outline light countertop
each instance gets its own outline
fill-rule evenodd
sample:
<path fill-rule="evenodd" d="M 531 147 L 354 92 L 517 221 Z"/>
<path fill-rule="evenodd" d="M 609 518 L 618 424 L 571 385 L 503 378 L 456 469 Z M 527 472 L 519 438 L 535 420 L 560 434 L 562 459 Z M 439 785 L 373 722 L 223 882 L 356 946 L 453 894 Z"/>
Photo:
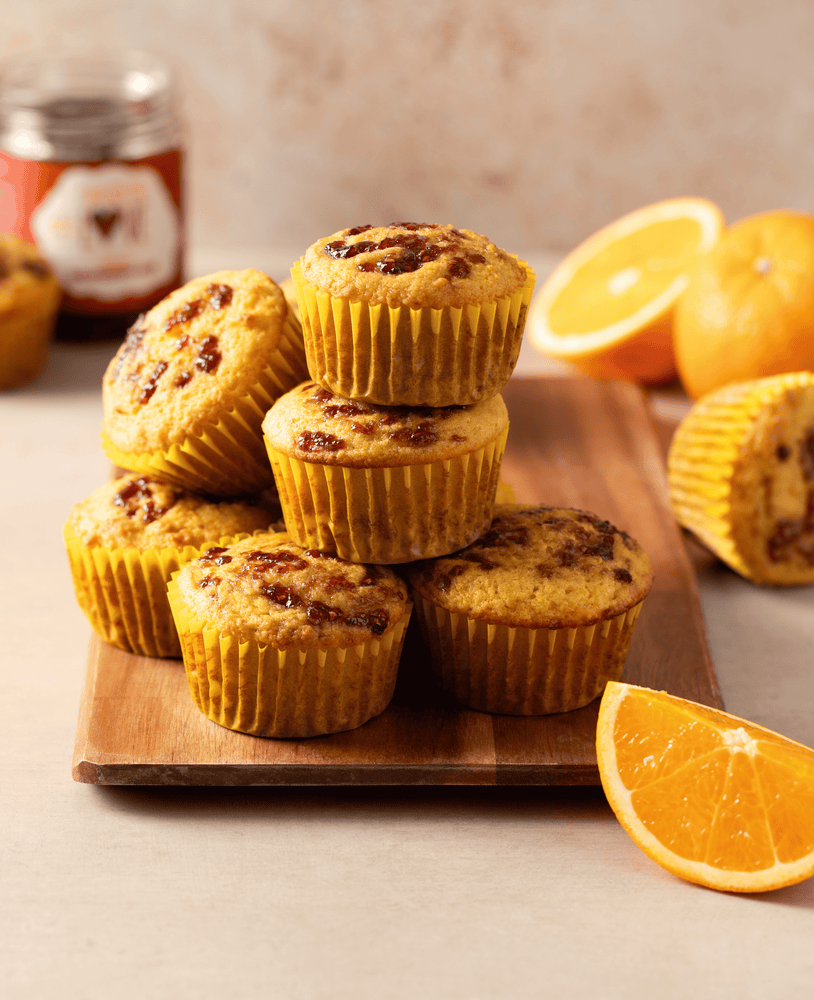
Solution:
<path fill-rule="evenodd" d="M 113 345 L 54 345 L 45 375 L 25 389 L 0 395 L 0 460 L 5 531 L 0 601 L 3 640 L 0 739 L 3 763 L 0 892 L 0 994 L 8 1000 L 263 997 L 291 1000 L 400 1000 L 424 995 L 445 1000 L 520 1000 L 547 996 L 584 1000 L 809 998 L 814 987 L 814 880 L 763 895 L 733 896 L 686 884 L 655 866 L 627 837 L 597 789 L 538 788 L 280 789 L 105 788 L 74 783 L 69 772 L 90 627 L 75 602 L 60 530 L 71 507 L 108 477 L 109 463 L 98 446 L 101 377 Z M 727 709 L 811 746 L 814 740 L 814 588 L 762 591 L 696 551 L 695 560 L 713 659 Z M 189 274 L 253 264 L 282 279 L 290 255 L 219 251 L 193 254 Z M 674 420 L 687 403 L 669 391 L 653 398 L 656 419 Z M 554 375 L 559 371 L 525 345 L 516 372 Z M 554 263 L 550 254 L 527 255 L 541 277 Z"/>

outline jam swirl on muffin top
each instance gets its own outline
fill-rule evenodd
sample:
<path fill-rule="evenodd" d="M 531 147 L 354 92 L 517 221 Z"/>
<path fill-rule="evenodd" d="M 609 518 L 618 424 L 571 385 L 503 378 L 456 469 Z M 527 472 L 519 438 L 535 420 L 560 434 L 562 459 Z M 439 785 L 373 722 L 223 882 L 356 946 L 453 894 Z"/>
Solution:
<path fill-rule="evenodd" d="M 597 562 L 615 564 L 604 569 L 620 584 L 633 584 L 629 559 L 626 565 L 620 565 L 620 555 L 617 551 L 616 539 L 629 554 L 637 550 L 635 544 L 627 533 L 616 528 L 609 522 L 591 513 L 578 510 L 563 512 L 555 508 L 542 505 L 495 517 L 489 530 L 467 548 L 443 559 L 454 564 L 437 577 L 438 590 L 448 591 L 453 581 L 469 570 L 486 571 L 494 570 L 504 563 L 501 552 L 524 550 L 539 552 L 545 558 L 532 562 L 534 570 L 541 578 L 551 578 L 568 569 L 588 574 L 597 572 Z M 542 533 L 552 540 L 544 547 L 536 547 L 534 540 Z"/>
<path fill-rule="evenodd" d="M 325 637 L 334 628 L 358 630 L 370 637 L 380 636 L 400 618 L 406 598 L 406 588 L 396 575 L 383 568 L 353 563 L 317 550 L 304 549 L 282 534 L 258 536 L 227 548 L 214 546 L 205 551 L 188 570 L 198 591 L 210 607 L 230 600 L 230 595 L 241 594 L 240 600 L 251 610 L 240 614 L 245 619 L 255 615 L 264 620 L 269 629 L 284 636 L 286 630 L 307 629 L 312 636 Z M 363 635 L 353 641 L 363 641 Z"/>
<path fill-rule="evenodd" d="M 170 360 L 162 358 L 156 361 L 146 373 L 138 362 L 146 334 L 154 332 L 147 315 L 141 314 L 129 330 L 112 370 L 112 381 L 118 380 L 127 366 L 130 370 L 124 379 L 134 385 L 135 402 L 142 407 L 152 399 L 164 374 L 170 366 Z M 172 382 L 173 387 L 179 389 L 188 385 L 197 374 L 214 374 L 222 359 L 218 336 L 208 334 L 196 339 L 186 332 L 174 336 L 166 345 L 168 356 L 181 355 L 182 365 Z M 219 311 L 229 306 L 233 297 L 233 289 L 225 283 L 210 283 L 201 295 L 182 304 L 163 321 L 156 331 L 166 335 L 185 325 L 208 310 Z"/>
<path fill-rule="evenodd" d="M 370 225 L 357 226 L 347 230 L 344 239 L 331 241 L 324 246 L 324 253 L 335 259 L 346 259 L 381 250 L 394 251 L 374 260 L 366 260 L 356 264 L 359 270 L 365 272 L 377 272 L 384 275 L 395 275 L 417 271 L 422 266 L 443 256 L 449 256 L 446 273 L 449 278 L 466 278 L 474 265 L 486 263 L 486 259 L 482 254 L 465 249 L 465 236 L 453 227 L 427 223 L 403 222 L 388 223 L 387 228 L 405 230 L 405 232 L 385 237 L 379 241 L 363 240 L 348 242 L 348 238 L 362 234 L 374 228 Z"/>
<path fill-rule="evenodd" d="M 577 628 L 613 618 L 639 603 L 649 591 L 653 580 L 649 559 L 641 547 L 627 534 L 599 516 L 582 510 L 541 505 L 497 504 L 490 528 L 476 541 L 460 551 L 407 566 L 405 571 L 414 591 L 423 598 L 450 611 L 490 623 L 535 629 Z"/>
<path fill-rule="evenodd" d="M 384 305 L 391 309 L 398 308 L 445 310 L 473 306 L 481 309 L 499 301 L 509 307 L 509 315 L 501 315 L 499 322 L 513 328 L 521 325 L 526 313 L 518 311 L 527 307 L 533 285 L 533 275 L 524 263 L 497 246 L 487 237 L 467 229 L 460 229 L 450 224 L 401 222 L 388 225 L 365 225 L 340 230 L 316 241 L 292 267 L 295 283 L 314 310 L 313 290 L 327 293 L 336 298 L 362 303 L 362 307 Z M 431 316 L 434 334 L 444 339 L 449 328 L 457 338 L 459 326 L 474 320 L 456 314 Z"/>
<path fill-rule="evenodd" d="M 339 397 L 310 380 L 301 384 L 278 398 L 266 414 L 261 427 L 269 450 L 304 462 L 353 468 L 390 468 L 435 463 L 477 451 L 499 441 L 506 432 L 509 420 L 505 404 L 499 394 L 467 406 L 427 407 L 387 406 Z"/>
<path fill-rule="evenodd" d="M 112 501 L 115 506 L 120 507 L 128 518 L 134 519 L 143 524 L 150 524 L 162 516 L 177 503 L 180 493 L 163 483 L 159 484 L 150 476 L 134 476 L 125 481 L 113 495 Z"/>
<path fill-rule="evenodd" d="M 441 424 L 463 408 L 458 406 L 440 408 L 418 407 L 384 407 L 353 400 L 344 400 L 312 382 L 300 387 L 308 404 L 318 411 L 325 422 L 350 421 L 350 429 L 366 437 L 380 433 L 396 444 L 416 449 L 427 448 L 441 440 L 442 434 Z M 305 453 L 340 452 L 348 446 L 347 440 L 326 430 L 305 430 L 298 434 L 296 441 L 298 448 Z M 450 441 L 465 442 L 465 435 L 451 434 Z"/>

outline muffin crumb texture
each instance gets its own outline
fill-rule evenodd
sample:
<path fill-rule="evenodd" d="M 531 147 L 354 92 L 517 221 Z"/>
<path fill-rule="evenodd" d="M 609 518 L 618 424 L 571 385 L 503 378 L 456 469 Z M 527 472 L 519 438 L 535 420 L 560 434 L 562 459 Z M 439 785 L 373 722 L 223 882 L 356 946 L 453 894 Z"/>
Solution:
<path fill-rule="evenodd" d="M 284 532 L 251 537 L 226 548 L 212 547 L 186 566 L 176 579 L 179 594 L 189 613 L 209 626 L 236 637 L 240 642 L 251 640 L 280 649 L 338 648 L 366 643 L 391 631 L 401 619 L 407 606 L 407 589 L 403 581 L 387 568 L 349 562 L 296 544 Z"/>
<path fill-rule="evenodd" d="M 418 564 L 408 576 L 417 592 L 447 610 L 491 623 L 530 628 L 580 627 L 615 617 L 641 601 L 649 590 L 653 580 L 648 558 L 637 542 L 605 520 L 588 512 L 563 508 L 509 504 L 496 506 L 490 529 L 469 547 L 444 557 Z"/>
<path fill-rule="evenodd" d="M 263 503 L 258 500 L 217 501 L 204 498 L 146 475 L 130 474 L 103 485 L 73 508 L 66 526 L 88 547 L 150 549 L 201 547 L 210 542 L 260 530 L 265 531 L 280 518 L 279 507 L 270 502 Z"/>
<path fill-rule="evenodd" d="M 343 230 L 317 241 L 301 259 L 303 277 L 323 291 L 339 298 L 358 299 L 395 306 L 442 308 L 459 308 L 471 303 L 491 301 L 510 294 L 522 286 L 526 277 L 526 270 L 514 257 L 499 248 L 487 238 L 468 230 L 432 223 L 397 222 L 378 227 L 363 225 Z"/>
<path fill-rule="evenodd" d="M 808 572 L 810 580 L 814 580 L 814 383 L 806 389 L 799 388 L 788 393 L 758 422 L 740 457 L 741 473 L 733 498 L 737 506 L 741 526 L 747 510 L 752 515 L 755 531 L 740 526 L 735 533 L 744 535 L 744 548 L 755 547 L 754 557 L 779 569 L 781 577 L 784 570 Z"/>
<path fill-rule="evenodd" d="M 289 311 L 285 298 L 278 286 L 258 270 L 224 271 L 191 281 L 171 294 L 133 324 L 104 377 L 105 431 L 117 447 L 136 454 L 166 447 L 182 432 L 190 436 L 212 419 L 213 412 L 226 409 L 252 386 L 255 378 L 274 358 Z M 299 381 L 295 372 L 288 385 Z"/>
<path fill-rule="evenodd" d="M 814 373 L 803 372 L 767 378 L 720 389 L 699 401 L 678 428 L 672 442 L 668 462 L 671 495 L 678 522 L 693 533 L 736 571 L 762 585 L 794 585 L 814 582 Z"/>
<path fill-rule="evenodd" d="M 440 408 L 383 406 L 338 397 L 312 381 L 297 387 L 276 401 L 264 420 L 263 431 L 272 447 L 301 461 L 350 467 L 391 467 L 422 464 L 442 460 L 481 448 L 498 436 L 508 423 L 507 409 L 500 395 L 468 407 L 454 406 Z"/>

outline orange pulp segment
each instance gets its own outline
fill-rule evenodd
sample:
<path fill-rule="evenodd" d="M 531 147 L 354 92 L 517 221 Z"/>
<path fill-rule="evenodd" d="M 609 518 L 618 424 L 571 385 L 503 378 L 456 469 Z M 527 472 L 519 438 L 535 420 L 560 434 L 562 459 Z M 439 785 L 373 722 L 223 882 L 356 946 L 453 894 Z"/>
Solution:
<path fill-rule="evenodd" d="M 681 878 L 716 889 L 740 892 L 765 891 L 796 883 L 814 874 L 814 750 L 730 714 L 657 691 L 611 681 L 602 697 L 597 728 L 597 752 L 601 781 L 610 806 L 631 838 L 656 863 Z"/>

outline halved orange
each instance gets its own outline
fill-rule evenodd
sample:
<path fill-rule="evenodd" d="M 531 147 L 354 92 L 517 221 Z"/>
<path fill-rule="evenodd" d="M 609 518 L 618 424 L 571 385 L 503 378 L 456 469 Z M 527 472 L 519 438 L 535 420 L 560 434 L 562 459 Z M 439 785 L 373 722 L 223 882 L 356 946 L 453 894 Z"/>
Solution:
<path fill-rule="evenodd" d="M 703 198 L 676 198 L 646 206 L 606 226 L 571 252 L 545 281 L 531 305 L 528 321 L 530 340 L 541 353 L 571 362 L 595 377 L 659 384 L 677 378 L 672 344 L 672 316 L 675 303 L 688 284 L 690 273 L 700 258 L 719 242 L 725 219 L 716 205 Z"/>
<path fill-rule="evenodd" d="M 715 889 L 739 892 L 765 891 L 796 883 L 814 875 L 814 750 L 730 714 L 654 690 L 618 682 L 608 683 L 600 706 L 596 742 L 601 782 L 610 806 L 631 838 L 657 864 L 681 878 Z"/>

